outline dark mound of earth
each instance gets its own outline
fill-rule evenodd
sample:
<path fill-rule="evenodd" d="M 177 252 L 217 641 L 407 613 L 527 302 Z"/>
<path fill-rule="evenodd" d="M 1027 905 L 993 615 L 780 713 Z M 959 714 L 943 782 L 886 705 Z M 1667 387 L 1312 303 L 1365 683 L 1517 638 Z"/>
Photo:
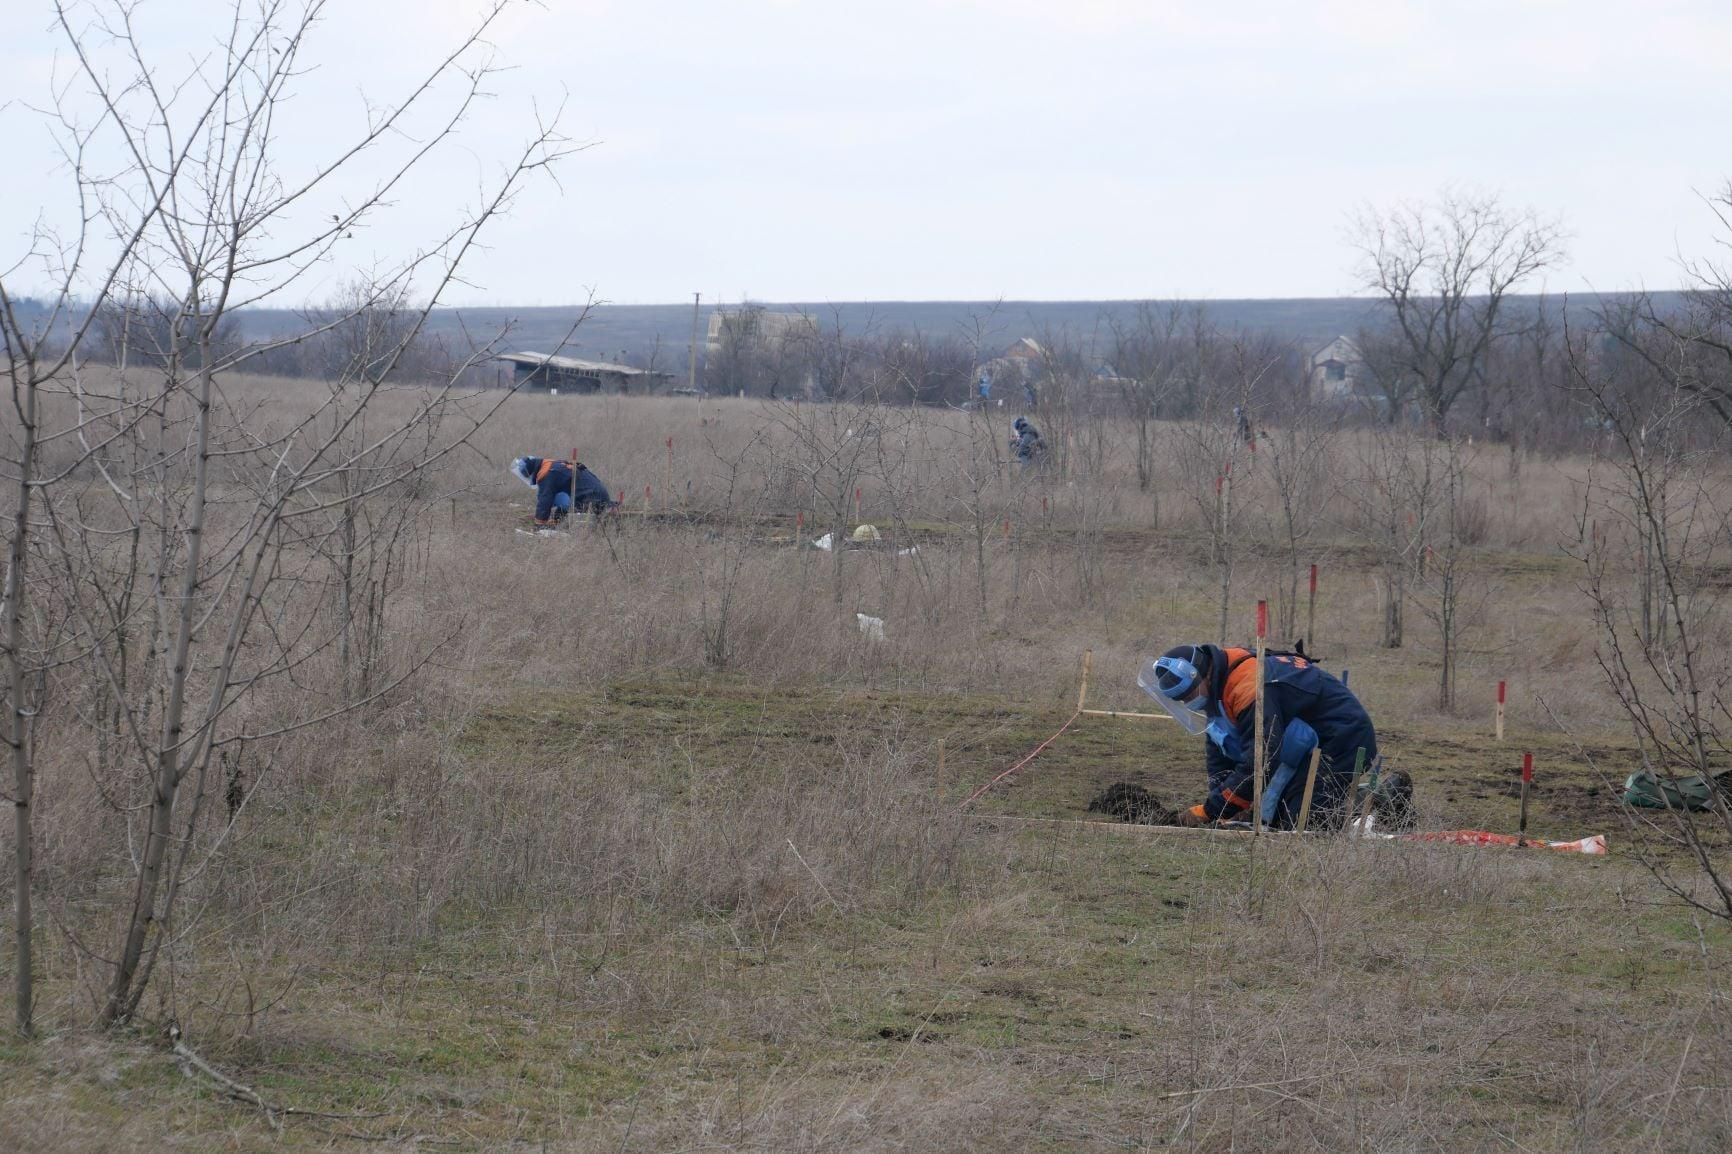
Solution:
<path fill-rule="evenodd" d="M 1137 824 L 1160 825 L 1177 825 L 1176 814 L 1167 808 L 1144 788 L 1132 783 L 1120 782 L 1109 786 L 1089 802 L 1088 811 L 1106 814 L 1120 821 Z"/>

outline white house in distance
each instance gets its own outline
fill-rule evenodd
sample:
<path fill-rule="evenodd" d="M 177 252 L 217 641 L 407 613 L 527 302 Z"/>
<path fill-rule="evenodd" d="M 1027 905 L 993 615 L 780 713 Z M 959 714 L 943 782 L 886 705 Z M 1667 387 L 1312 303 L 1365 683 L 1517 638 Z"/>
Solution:
<path fill-rule="evenodd" d="M 1309 368 L 1309 386 L 1312 398 L 1319 400 L 1342 400 L 1356 393 L 1363 366 L 1363 357 L 1356 343 L 1350 338 L 1344 335 L 1337 337 L 1312 355 Z"/>

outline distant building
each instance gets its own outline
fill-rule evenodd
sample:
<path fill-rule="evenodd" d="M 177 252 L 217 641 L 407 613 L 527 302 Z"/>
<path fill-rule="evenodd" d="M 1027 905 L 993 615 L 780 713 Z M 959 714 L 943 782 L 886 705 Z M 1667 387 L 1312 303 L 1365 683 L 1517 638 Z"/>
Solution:
<path fill-rule="evenodd" d="M 1312 355 L 1309 367 L 1309 385 L 1312 398 L 1320 400 L 1339 400 L 1352 396 L 1357 392 L 1364 364 L 1360 349 L 1352 339 L 1346 336 L 1339 336 Z"/>
<path fill-rule="evenodd" d="M 798 312 L 772 312 L 753 305 L 736 308 L 718 308 L 710 314 L 707 331 L 707 349 L 711 354 L 719 352 L 730 329 L 735 336 L 769 342 L 792 339 L 810 339 L 819 336 L 818 322 L 809 314 Z"/>
<path fill-rule="evenodd" d="M 663 387 L 673 378 L 671 374 L 641 369 L 620 363 L 587 360 L 532 352 L 517 352 L 498 355 L 495 359 L 514 365 L 514 381 L 519 388 L 531 390 L 565 391 L 574 393 L 654 391 Z"/>

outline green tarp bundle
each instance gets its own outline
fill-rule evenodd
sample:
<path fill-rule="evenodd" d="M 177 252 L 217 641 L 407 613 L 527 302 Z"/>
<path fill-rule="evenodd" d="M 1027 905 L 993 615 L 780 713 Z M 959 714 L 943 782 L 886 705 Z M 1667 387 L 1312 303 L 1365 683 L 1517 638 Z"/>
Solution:
<path fill-rule="evenodd" d="M 1632 774 L 1626 779 L 1623 801 L 1628 804 L 1644 808 L 1685 810 L 1695 812 L 1710 811 L 1713 791 L 1717 788 L 1727 790 L 1726 774 L 1718 775 L 1711 781 L 1699 775 L 1681 776 L 1668 780 L 1650 771 L 1644 770 Z"/>

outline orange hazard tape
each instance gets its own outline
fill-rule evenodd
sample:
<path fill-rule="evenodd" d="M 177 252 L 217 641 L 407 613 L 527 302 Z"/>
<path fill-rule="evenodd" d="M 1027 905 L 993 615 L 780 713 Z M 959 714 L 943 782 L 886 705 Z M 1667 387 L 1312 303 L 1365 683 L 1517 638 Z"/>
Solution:
<path fill-rule="evenodd" d="M 959 805 L 959 809 L 965 808 L 995 785 L 1028 764 L 1041 752 L 1066 731 L 1082 712 L 1080 706 L 1058 731 L 1042 742 L 1023 758 L 981 786 Z"/>
<path fill-rule="evenodd" d="M 1605 835 L 1595 835 L 1571 841 L 1548 841 L 1536 838 L 1523 839 L 1517 836 L 1476 830 L 1443 830 L 1397 835 L 1400 840 L 1434 842 L 1476 846 L 1518 846 L 1526 848 L 1540 848 L 1594 855 L 1605 855 L 1608 851 Z"/>

